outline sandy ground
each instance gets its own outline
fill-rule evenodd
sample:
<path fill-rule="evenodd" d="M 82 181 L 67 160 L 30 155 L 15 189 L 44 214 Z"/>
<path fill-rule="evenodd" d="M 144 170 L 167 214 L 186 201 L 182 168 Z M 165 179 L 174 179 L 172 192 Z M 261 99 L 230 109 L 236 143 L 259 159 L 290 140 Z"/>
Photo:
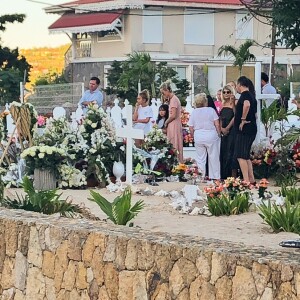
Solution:
<path fill-rule="evenodd" d="M 133 198 L 133 202 L 141 199 L 145 201 L 146 207 L 134 220 L 134 225 L 153 232 L 166 232 L 172 234 L 180 234 L 192 236 L 198 236 L 240 243 L 241 242 L 247 245 L 253 245 L 273 249 L 279 249 L 283 251 L 293 250 L 290 248 L 284 248 L 278 245 L 283 240 L 300 238 L 298 234 L 282 232 L 275 234 L 269 226 L 263 222 L 262 218 L 258 214 L 258 212 L 251 212 L 239 215 L 231 216 L 223 216 L 217 217 L 201 215 L 194 216 L 181 214 L 170 205 L 172 201 L 168 197 L 152 196 L 143 196 L 139 194 L 134 194 Z M 102 219 L 106 218 L 96 203 L 88 200 L 90 197 L 90 192 L 88 188 L 87 190 L 64 190 L 62 198 L 67 197 L 76 203 L 83 203 L 90 208 L 91 212 Z M 159 186 L 153 187 L 147 184 L 137 185 L 133 185 L 133 190 L 139 189 L 147 187 L 157 191 L 162 190 L 166 191 L 181 190 L 186 183 L 181 182 L 179 183 L 159 183 Z M 112 201 L 119 193 L 112 193 L 105 189 L 96 189 L 101 195 Z M 10 194 L 16 191 L 21 192 L 21 189 L 10 189 L 5 192 Z M 273 191 L 277 189 L 270 186 L 269 190 Z"/>

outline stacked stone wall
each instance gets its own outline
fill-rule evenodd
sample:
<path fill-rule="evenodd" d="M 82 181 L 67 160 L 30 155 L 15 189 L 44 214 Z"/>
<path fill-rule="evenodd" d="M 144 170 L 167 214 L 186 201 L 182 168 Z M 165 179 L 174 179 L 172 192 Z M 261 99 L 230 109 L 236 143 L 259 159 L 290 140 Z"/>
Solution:
<path fill-rule="evenodd" d="M 166 300 L 170 299 L 185 300 L 191 299 L 200 300 L 278 300 L 282 299 L 293 300 L 300 299 L 300 280 L 299 251 L 290 249 L 277 251 L 254 247 L 246 247 L 242 244 L 233 244 L 215 240 L 148 232 L 141 229 L 116 226 L 102 222 L 96 222 L 80 219 L 75 220 L 21 211 L 2 209 L 0 215 L 0 299 L 14 299 L 43 300 L 48 299 L 75 300 L 79 299 L 124 300 Z"/>

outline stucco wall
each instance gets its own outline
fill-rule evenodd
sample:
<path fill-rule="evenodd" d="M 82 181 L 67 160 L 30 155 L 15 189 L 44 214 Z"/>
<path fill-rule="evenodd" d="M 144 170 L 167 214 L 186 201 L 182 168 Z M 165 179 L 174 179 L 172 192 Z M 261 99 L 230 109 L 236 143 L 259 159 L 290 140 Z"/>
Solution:
<path fill-rule="evenodd" d="M 300 299 L 300 280 L 299 251 L 270 251 L 260 248 L 246 248 L 243 244 L 236 245 L 213 240 L 180 236 L 171 236 L 161 233 L 152 233 L 135 228 L 118 227 L 102 222 L 95 222 L 84 220 L 75 220 L 13 210 L 2 210 L 0 212 L 0 289 L 1 299 L 60 299 L 64 300 L 89 299 L 116 299 L 120 300 L 169 299 L 185 300 L 190 299 L 204 300 L 231 299 L 240 300 L 245 299 L 262 300 L 285 299 L 293 300 Z"/>

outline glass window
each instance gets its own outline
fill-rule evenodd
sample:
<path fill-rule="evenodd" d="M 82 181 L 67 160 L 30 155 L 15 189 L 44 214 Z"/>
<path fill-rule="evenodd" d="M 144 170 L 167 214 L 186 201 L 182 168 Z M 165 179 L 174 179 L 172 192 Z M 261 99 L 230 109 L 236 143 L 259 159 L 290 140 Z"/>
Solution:
<path fill-rule="evenodd" d="M 253 18 L 246 13 L 236 13 L 236 39 L 253 39 Z"/>
<path fill-rule="evenodd" d="M 187 79 L 186 72 L 187 74 L 187 67 L 183 66 L 174 66 L 173 68 L 176 72 L 177 70 L 178 76 L 178 77 L 181 81 L 183 79 Z"/>
<path fill-rule="evenodd" d="M 143 10 L 143 43 L 162 43 L 163 41 L 162 26 L 162 11 L 160 10 Z"/>
<path fill-rule="evenodd" d="M 205 45 L 214 45 L 214 15 L 212 12 L 200 10 L 186 10 L 184 18 L 184 44 Z"/>

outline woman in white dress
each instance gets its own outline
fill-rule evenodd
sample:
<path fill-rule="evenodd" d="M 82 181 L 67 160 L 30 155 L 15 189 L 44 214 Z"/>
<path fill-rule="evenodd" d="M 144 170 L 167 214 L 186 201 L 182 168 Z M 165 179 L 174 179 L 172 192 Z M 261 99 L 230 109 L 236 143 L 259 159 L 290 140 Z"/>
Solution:
<path fill-rule="evenodd" d="M 194 101 L 196 108 L 192 113 L 189 120 L 188 124 L 190 129 L 191 134 L 194 139 L 196 151 L 196 161 L 199 169 L 201 170 L 202 174 L 205 174 L 205 169 L 206 159 L 208 155 L 209 169 L 209 178 L 214 179 L 220 179 L 220 137 L 221 131 L 220 127 L 219 118 L 216 112 L 213 108 L 207 106 L 207 98 L 205 93 L 195 95 Z"/>

